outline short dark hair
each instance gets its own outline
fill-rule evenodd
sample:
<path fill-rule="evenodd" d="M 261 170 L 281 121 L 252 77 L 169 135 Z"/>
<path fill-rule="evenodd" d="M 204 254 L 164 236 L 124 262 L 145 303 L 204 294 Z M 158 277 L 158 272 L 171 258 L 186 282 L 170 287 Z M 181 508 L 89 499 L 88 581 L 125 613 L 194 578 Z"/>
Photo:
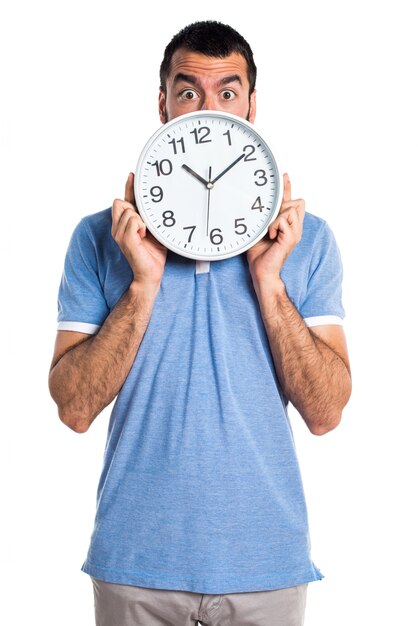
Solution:
<path fill-rule="evenodd" d="M 174 54 L 178 49 L 183 48 L 212 57 L 223 58 L 235 52 L 241 54 L 247 62 L 247 75 L 250 86 L 249 91 L 250 95 L 254 90 L 255 86 L 257 69 L 254 62 L 252 50 L 247 42 L 238 32 L 228 25 L 223 24 L 217 21 L 199 21 L 186 26 L 173 37 L 165 49 L 163 60 L 160 67 L 160 82 L 162 90 L 166 95 L 166 83 L 170 68 L 171 61 Z"/>

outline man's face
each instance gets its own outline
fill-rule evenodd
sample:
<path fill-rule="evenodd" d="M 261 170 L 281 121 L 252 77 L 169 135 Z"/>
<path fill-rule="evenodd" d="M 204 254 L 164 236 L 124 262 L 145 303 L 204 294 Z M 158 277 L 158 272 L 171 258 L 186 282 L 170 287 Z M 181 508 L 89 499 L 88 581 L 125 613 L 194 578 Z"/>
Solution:
<path fill-rule="evenodd" d="M 160 121 L 164 123 L 180 115 L 199 110 L 218 110 L 234 114 L 248 120 L 253 123 L 255 118 L 256 106 L 255 89 L 249 97 L 249 84 L 247 76 L 247 64 L 245 58 L 240 54 L 234 53 L 224 58 L 211 57 L 182 48 L 175 52 L 172 58 L 166 86 L 167 90 L 166 96 L 160 88 L 159 99 L 159 107 Z"/>

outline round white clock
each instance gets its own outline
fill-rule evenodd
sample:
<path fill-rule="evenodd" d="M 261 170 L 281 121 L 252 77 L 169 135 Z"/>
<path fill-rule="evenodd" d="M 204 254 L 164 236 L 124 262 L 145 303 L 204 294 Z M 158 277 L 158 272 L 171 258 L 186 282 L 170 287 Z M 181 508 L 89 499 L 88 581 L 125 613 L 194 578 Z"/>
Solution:
<path fill-rule="evenodd" d="M 167 248 L 183 256 L 198 260 L 221 260 L 243 253 L 263 237 L 279 211 L 283 193 L 283 177 L 272 152 L 263 136 L 247 121 L 235 115 L 218 111 L 204 110 L 181 115 L 164 124 L 148 141 L 139 158 L 136 170 L 134 189 L 138 210 L 149 231 Z"/>

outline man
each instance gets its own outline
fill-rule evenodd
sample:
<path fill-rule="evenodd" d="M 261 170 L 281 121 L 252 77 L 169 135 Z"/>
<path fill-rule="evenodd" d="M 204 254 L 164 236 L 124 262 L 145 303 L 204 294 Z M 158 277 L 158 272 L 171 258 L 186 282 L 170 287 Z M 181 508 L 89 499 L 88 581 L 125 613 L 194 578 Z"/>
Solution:
<path fill-rule="evenodd" d="M 321 435 L 336 427 L 351 393 L 350 370 L 342 323 L 340 255 L 331 231 L 323 220 L 305 212 L 303 199 L 292 200 L 289 176 L 285 174 L 283 200 L 278 218 L 272 223 L 266 236 L 244 254 L 214 263 L 195 262 L 165 249 L 149 232 L 135 209 L 132 172 L 127 179 L 124 200 L 116 199 L 111 209 L 85 217 L 75 229 L 67 254 L 59 296 L 59 327 L 50 375 L 50 388 L 62 421 L 76 432 L 85 432 L 99 413 L 117 396 L 110 420 L 103 468 L 98 488 L 96 518 L 88 555 L 81 569 L 91 576 L 95 591 L 96 623 L 105 626 L 203 623 L 207 624 L 300 626 L 303 622 L 307 583 L 323 577 L 311 560 L 305 501 L 286 407 L 288 400 L 296 407 L 312 433 Z M 216 22 L 199 22 L 184 28 L 167 46 L 161 69 L 159 112 L 161 123 L 198 108 L 229 111 L 254 123 L 256 111 L 255 66 L 250 46 L 234 29 Z"/>

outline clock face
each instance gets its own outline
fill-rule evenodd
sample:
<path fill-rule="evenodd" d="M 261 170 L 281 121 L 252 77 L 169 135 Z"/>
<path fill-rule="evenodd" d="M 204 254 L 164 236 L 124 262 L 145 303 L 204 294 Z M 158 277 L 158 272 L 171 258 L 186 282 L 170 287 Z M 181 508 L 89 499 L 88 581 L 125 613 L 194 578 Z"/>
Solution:
<path fill-rule="evenodd" d="M 166 247 L 183 256 L 199 260 L 220 260 L 242 253 L 262 238 L 279 211 L 282 195 L 282 174 L 268 145 L 252 124 L 237 116 L 219 111 L 196 111 L 175 118 L 161 127 L 150 139 L 140 155 L 135 176 L 135 197 L 139 212 L 149 231 Z"/>

